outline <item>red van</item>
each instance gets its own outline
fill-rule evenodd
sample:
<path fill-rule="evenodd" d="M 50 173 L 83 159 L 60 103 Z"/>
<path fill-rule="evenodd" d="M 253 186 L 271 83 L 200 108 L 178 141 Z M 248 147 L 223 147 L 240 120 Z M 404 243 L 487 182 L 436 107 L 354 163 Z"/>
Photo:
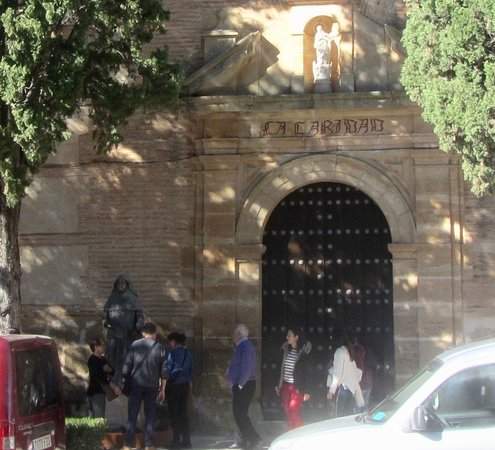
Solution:
<path fill-rule="evenodd" d="M 0 450 L 52 450 L 65 449 L 65 418 L 62 387 L 62 377 L 56 345 L 52 339 L 43 336 L 25 335 L 2 335 L 0 339 Z"/>

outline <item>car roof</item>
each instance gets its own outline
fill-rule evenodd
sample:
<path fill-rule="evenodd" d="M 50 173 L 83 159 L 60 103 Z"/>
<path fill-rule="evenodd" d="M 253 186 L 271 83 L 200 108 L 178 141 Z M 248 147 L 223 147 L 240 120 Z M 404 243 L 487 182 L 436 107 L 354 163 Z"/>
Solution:
<path fill-rule="evenodd" d="M 436 359 L 438 359 L 444 362 L 465 358 L 467 356 L 477 359 L 482 359 L 485 357 L 492 357 L 495 353 L 495 337 L 490 339 L 482 340 L 461 345 L 448 350 L 438 355 Z"/>
<path fill-rule="evenodd" d="M 37 340 L 52 340 L 50 337 L 42 335 L 20 334 L 9 334 L 7 335 L 0 335 L 0 339 L 11 343 L 16 342 L 28 341 Z"/>

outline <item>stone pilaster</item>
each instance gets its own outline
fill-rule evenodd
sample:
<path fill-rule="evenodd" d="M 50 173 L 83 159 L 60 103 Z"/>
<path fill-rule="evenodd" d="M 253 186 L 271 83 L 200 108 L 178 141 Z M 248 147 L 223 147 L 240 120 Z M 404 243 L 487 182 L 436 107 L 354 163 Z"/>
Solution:
<path fill-rule="evenodd" d="M 418 338 L 418 268 L 416 244 L 389 244 L 389 250 L 392 254 L 393 262 L 393 270 L 394 290 L 393 294 L 394 310 L 395 361 L 396 373 L 396 384 L 400 385 L 419 369 L 420 361 Z"/>

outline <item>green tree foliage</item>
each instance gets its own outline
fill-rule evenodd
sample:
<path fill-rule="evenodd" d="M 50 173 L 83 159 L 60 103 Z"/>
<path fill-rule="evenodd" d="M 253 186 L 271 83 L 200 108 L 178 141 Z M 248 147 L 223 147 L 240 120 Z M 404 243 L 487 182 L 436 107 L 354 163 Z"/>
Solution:
<path fill-rule="evenodd" d="M 69 137 L 67 120 L 84 107 L 92 120 L 95 146 L 101 152 L 107 151 L 121 140 L 120 128 L 131 114 L 141 107 L 154 107 L 166 104 L 177 97 L 180 81 L 178 68 L 168 62 L 166 49 L 151 50 L 150 43 L 156 33 L 164 32 L 163 26 L 169 15 L 159 0 L 0 0 L 0 333 L 19 327 L 21 270 L 19 261 L 18 228 L 21 199 L 34 174 L 56 149 L 59 142 Z"/>
<path fill-rule="evenodd" d="M 422 107 L 424 119 L 433 126 L 442 150 L 457 153 L 461 157 L 464 176 L 471 183 L 473 192 L 478 196 L 495 191 L 495 2 L 491 0 L 410 0 L 408 4 L 408 18 L 403 40 L 407 55 L 402 71 L 401 80 L 409 96 Z"/>
<path fill-rule="evenodd" d="M 9 206 L 15 205 L 22 196 L 31 176 L 56 149 L 57 143 L 68 137 L 66 119 L 76 113 L 83 104 L 88 106 L 95 129 L 95 141 L 100 151 L 106 151 L 122 139 L 118 128 L 140 106 L 162 104 L 175 97 L 178 89 L 178 72 L 176 67 L 168 63 L 166 50 L 160 49 L 146 53 L 144 48 L 157 32 L 163 32 L 163 23 L 169 17 L 159 0 L 1 0 L 0 5 L 0 105 L 2 109 L 0 119 L 0 181 Z"/>

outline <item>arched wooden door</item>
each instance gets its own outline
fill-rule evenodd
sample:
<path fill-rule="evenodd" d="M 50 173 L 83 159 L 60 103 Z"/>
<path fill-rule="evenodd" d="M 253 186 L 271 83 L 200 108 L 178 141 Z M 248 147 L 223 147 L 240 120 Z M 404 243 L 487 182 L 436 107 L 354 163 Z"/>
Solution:
<path fill-rule="evenodd" d="M 344 331 L 359 337 L 368 350 L 368 361 L 374 373 L 373 402 L 381 399 L 392 386 L 394 366 L 392 267 L 388 245 L 391 241 L 390 230 L 384 215 L 374 201 L 364 193 L 352 187 L 337 183 L 318 183 L 298 189 L 283 200 L 272 213 L 265 229 L 263 242 L 266 248 L 263 258 L 262 285 L 262 404 L 265 420 L 281 418 L 280 402 L 274 391 L 280 374 L 281 348 L 289 326 L 305 327 L 306 336 L 312 343 L 312 400 L 304 407 L 307 420 L 328 417 L 328 407 L 325 392 L 327 370 L 333 355 L 336 336 Z"/>

